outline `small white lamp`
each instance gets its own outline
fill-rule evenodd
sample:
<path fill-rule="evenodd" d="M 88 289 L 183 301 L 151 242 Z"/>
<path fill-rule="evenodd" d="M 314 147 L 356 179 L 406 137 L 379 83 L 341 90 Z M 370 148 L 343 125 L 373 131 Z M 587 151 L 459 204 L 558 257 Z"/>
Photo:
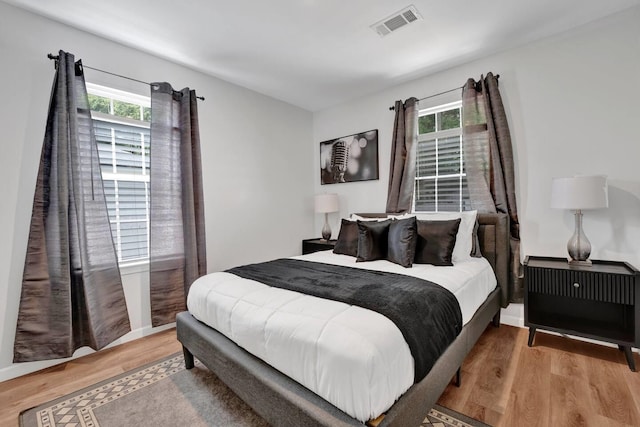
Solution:
<path fill-rule="evenodd" d="M 322 238 L 325 240 L 329 240 L 332 234 L 331 229 L 328 222 L 328 213 L 335 212 L 339 211 L 338 195 L 333 193 L 329 194 L 320 194 L 315 196 L 315 212 L 325 214 L 325 222 L 322 231 Z"/>
<path fill-rule="evenodd" d="M 591 252 L 591 245 L 582 228 L 582 210 L 604 208 L 608 207 L 608 189 L 606 176 L 600 175 L 596 176 L 578 176 L 563 178 L 552 178 L 551 207 L 554 208 L 575 210 L 575 230 L 567 245 L 567 249 L 570 256 L 569 265 L 575 265 L 590 266 L 592 262 L 588 259 Z"/>

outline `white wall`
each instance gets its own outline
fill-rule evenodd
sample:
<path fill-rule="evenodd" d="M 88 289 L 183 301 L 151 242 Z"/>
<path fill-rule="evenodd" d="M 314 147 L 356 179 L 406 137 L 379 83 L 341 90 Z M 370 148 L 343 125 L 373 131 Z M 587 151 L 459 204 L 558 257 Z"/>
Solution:
<path fill-rule="evenodd" d="M 86 64 L 146 81 L 170 81 L 175 88 L 192 87 L 208 99 L 199 104 L 202 147 L 209 271 L 300 252 L 300 239 L 320 235 L 324 217 L 312 214 L 312 194 L 337 191 L 341 198 L 341 215 L 359 211 L 380 211 L 385 208 L 393 114 L 388 108 L 395 100 L 428 95 L 462 85 L 466 79 L 490 71 L 501 74 L 500 85 L 513 137 L 523 254 L 566 256 L 565 246 L 573 228 L 572 214 L 549 209 L 550 178 L 578 173 L 603 173 L 610 178 L 610 209 L 585 213 L 584 228 L 593 245 L 592 258 L 626 260 L 640 268 L 640 178 L 637 167 L 640 156 L 640 137 L 635 124 L 640 116 L 640 25 L 639 7 L 555 37 L 488 57 L 313 114 L 256 93 L 8 6 L 0 1 L 0 71 L 4 102 L 0 104 L 1 151 L 0 160 L 0 222 L 3 232 L 0 236 L 0 381 L 49 365 L 45 363 L 10 364 L 32 200 L 54 67 L 45 55 L 62 49 L 73 53 Z M 319 141 L 371 129 L 379 129 L 380 180 L 325 186 L 319 184 Z M 148 281 L 144 273 L 132 272 L 123 277 L 133 330 L 125 340 L 150 332 Z M 144 94 L 145 86 L 87 70 L 88 81 Z M 521 322 L 521 307 L 510 307 L 514 323 Z M 339 215 L 331 214 L 332 229 L 337 236 Z M 445 99 L 422 102 L 422 107 Z"/>
<path fill-rule="evenodd" d="M 0 223 L 3 231 L 0 237 L 0 381 L 53 364 L 40 362 L 15 365 L 11 363 L 22 275 L 35 182 L 54 72 L 53 63 L 45 57 L 47 53 L 57 53 L 59 49 L 73 53 L 87 65 L 146 81 L 169 81 L 177 90 L 188 85 L 207 99 L 199 104 L 206 224 L 208 269 L 214 271 L 237 265 L 301 253 L 301 239 L 313 236 L 313 179 L 306 160 L 312 157 L 312 116 L 309 112 L 248 90 L 26 12 L 0 2 L 0 78 L 4 100 L 0 105 L 0 127 L 2 131 L 0 163 Z M 119 341 L 125 341 L 150 332 L 150 319 L 147 274 L 133 270 L 123 278 L 133 332 Z M 149 91 L 147 86 L 86 69 L 87 81 L 147 95 Z"/>
<path fill-rule="evenodd" d="M 551 178 L 576 174 L 605 174 L 609 176 L 610 209 L 585 212 L 584 229 L 592 244 L 592 259 L 626 260 L 640 269 L 640 136 L 637 123 L 640 117 L 640 6 L 560 35 L 519 48 L 497 54 L 332 108 L 314 114 L 314 168 L 318 170 L 320 141 L 375 128 L 379 129 L 380 180 L 334 185 L 320 185 L 319 172 L 314 176 L 316 192 L 337 192 L 340 196 L 342 216 L 359 211 L 384 211 L 389 169 L 390 145 L 394 114 L 387 109 L 396 100 L 414 96 L 419 98 L 461 86 L 470 77 L 477 78 L 490 71 L 500 75 L 500 88 L 510 124 L 515 156 L 517 200 L 520 220 L 523 255 L 566 256 L 566 243 L 573 231 L 572 213 L 549 209 Z M 511 313 L 515 323 L 521 322 L 522 310 L 513 306 Z M 338 215 L 332 214 L 332 227 L 336 237 L 339 225 Z M 323 219 L 317 216 L 315 230 L 321 230 Z M 420 104 L 424 107 L 439 100 L 433 99 Z"/>

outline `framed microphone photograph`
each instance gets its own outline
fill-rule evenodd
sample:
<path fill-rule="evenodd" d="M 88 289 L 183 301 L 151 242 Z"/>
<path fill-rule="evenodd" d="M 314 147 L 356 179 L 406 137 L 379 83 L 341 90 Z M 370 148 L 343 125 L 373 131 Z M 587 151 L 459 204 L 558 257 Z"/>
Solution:
<path fill-rule="evenodd" d="M 367 131 L 326 141 L 320 142 L 320 164 L 321 184 L 332 184 L 358 181 L 375 180 L 379 179 L 378 164 L 378 129 Z"/>

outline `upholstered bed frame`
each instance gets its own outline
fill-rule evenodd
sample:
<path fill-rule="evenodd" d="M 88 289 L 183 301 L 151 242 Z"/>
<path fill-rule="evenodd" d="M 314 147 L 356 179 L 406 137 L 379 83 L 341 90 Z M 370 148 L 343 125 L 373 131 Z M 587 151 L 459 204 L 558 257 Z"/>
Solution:
<path fill-rule="evenodd" d="M 195 356 L 259 414 L 273 426 L 362 426 L 362 424 L 317 395 L 244 350 L 220 333 L 195 319 L 190 313 L 184 312 L 177 315 L 177 338 L 183 345 L 186 367 L 192 369 Z M 504 214 L 478 214 L 479 228 L 478 232 L 481 250 L 494 269 L 499 286 L 494 290 L 454 341 L 438 360 L 425 378 L 411 387 L 386 413 L 379 426 L 419 426 L 426 413 L 433 405 L 458 371 L 464 359 L 490 322 L 499 325 L 500 308 L 507 306 L 507 289 L 509 257 L 509 230 L 508 217 Z"/>

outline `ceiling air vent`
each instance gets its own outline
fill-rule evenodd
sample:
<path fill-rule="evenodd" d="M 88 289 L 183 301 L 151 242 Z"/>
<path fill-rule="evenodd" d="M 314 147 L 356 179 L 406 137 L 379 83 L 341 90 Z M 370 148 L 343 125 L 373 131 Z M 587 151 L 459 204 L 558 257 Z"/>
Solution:
<path fill-rule="evenodd" d="M 377 33 L 381 36 L 385 36 L 407 25 L 422 19 L 415 6 L 411 5 L 404 9 L 391 15 L 384 19 L 370 26 Z"/>

